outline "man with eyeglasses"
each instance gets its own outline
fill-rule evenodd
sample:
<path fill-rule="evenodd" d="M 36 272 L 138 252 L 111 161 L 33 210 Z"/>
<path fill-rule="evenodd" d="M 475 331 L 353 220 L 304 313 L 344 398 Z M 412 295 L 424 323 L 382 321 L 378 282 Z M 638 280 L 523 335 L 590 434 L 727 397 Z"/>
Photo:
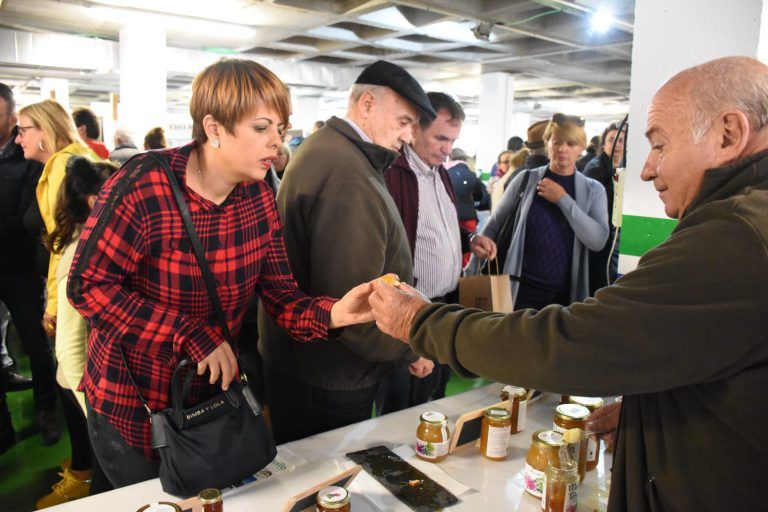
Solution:
<path fill-rule="evenodd" d="M 25 159 L 22 150 L 14 141 L 18 131 L 13 92 L 6 84 L 0 83 L 0 248 L 0 299 L 7 307 L 30 361 L 33 377 L 33 392 L 36 410 L 52 409 L 56 402 L 54 365 L 52 351 L 40 322 L 43 312 L 43 283 L 35 264 L 36 242 L 25 230 L 23 224 L 24 213 L 35 199 L 35 188 L 42 171 L 42 164 Z M 5 398 L 5 392 L 17 388 L 20 384 L 15 374 L 2 371 L 0 375 L 0 454 L 9 449 L 15 443 L 15 435 Z M 58 440 L 61 431 L 53 427 L 42 436 L 48 445 Z"/>

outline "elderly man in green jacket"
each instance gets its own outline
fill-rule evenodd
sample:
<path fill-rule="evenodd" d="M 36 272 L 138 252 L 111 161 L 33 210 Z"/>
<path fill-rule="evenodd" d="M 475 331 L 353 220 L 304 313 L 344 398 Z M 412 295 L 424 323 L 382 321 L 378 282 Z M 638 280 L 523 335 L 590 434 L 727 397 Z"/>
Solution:
<path fill-rule="evenodd" d="M 647 135 L 651 148 L 641 176 L 658 190 L 667 215 L 680 221 L 668 240 L 641 258 L 638 268 L 583 302 L 504 314 L 488 313 L 453 305 L 427 304 L 404 285 L 401 290 L 380 284 L 370 298 L 380 330 L 409 343 L 417 354 L 450 364 L 461 375 L 481 375 L 505 382 L 574 395 L 623 395 L 608 510 L 747 510 L 760 505 L 768 471 L 768 438 L 763 430 L 768 421 L 768 143 L 768 67 L 751 58 L 729 57 L 684 70 L 661 87 L 649 105 Z"/>

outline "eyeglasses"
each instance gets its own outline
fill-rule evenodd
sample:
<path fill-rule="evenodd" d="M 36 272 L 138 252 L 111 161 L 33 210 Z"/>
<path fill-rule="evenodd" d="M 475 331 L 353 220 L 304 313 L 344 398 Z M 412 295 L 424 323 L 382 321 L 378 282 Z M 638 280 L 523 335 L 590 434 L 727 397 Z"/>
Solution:
<path fill-rule="evenodd" d="M 577 116 L 571 116 L 560 113 L 555 113 L 552 118 L 552 122 L 553 122 L 559 125 L 568 124 L 575 124 L 576 126 L 583 127 L 586 121 L 582 118 Z"/>
<path fill-rule="evenodd" d="M 19 135 L 23 137 L 26 131 L 33 128 L 37 128 L 36 126 L 32 125 L 25 126 L 17 125 L 18 133 Z"/>

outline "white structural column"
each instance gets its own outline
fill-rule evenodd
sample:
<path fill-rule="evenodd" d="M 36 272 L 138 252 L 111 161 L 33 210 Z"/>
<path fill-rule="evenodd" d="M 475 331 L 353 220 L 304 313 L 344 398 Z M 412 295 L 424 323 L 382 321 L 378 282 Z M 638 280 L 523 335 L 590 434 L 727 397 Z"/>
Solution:
<path fill-rule="evenodd" d="M 325 121 L 325 119 L 321 118 L 319 112 L 320 96 L 292 96 L 292 114 L 290 118 L 292 129 L 301 129 L 305 137 L 309 135 L 314 123 L 319 120 Z"/>
<path fill-rule="evenodd" d="M 668 229 L 662 204 L 653 186 L 641 181 L 640 175 L 649 147 L 644 135 L 646 124 L 647 109 L 655 91 L 669 78 L 681 70 L 706 61 L 725 56 L 740 55 L 753 57 L 768 56 L 768 32 L 764 33 L 766 0 L 742 0 L 725 4 L 719 0 L 644 0 L 636 2 L 632 63 L 627 171 L 624 198 L 624 219 L 620 271 L 631 270 L 636 264 L 639 254 L 624 254 L 624 246 L 636 245 L 644 237 L 652 241 L 659 233 L 654 231 Z"/>
<path fill-rule="evenodd" d="M 42 100 L 49 99 L 53 99 L 63 106 L 63 107 L 68 113 L 70 109 L 69 94 L 69 82 L 67 79 L 49 78 L 42 78 L 40 85 L 40 95 Z"/>
<path fill-rule="evenodd" d="M 481 75 L 481 83 L 479 113 L 479 137 L 477 149 L 477 168 L 487 173 L 495 162 L 499 152 L 506 148 L 507 140 L 513 135 L 517 134 L 513 111 L 514 89 L 514 78 L 506 73 L 495 72 Z"/>
<path fill-rule="evenodd" d="M 120 30 L 119 38 L 120 48 L 120 99 L 118 124 L 130 128 L 136 135 L 137 140 L 141 140 L 148 129 L 155 126 L 166 126 L 166 104 L 167 100 L 166 85 L 166 36 L 164 28 L 146 23 L 138 24 L 128 24 Z"/>

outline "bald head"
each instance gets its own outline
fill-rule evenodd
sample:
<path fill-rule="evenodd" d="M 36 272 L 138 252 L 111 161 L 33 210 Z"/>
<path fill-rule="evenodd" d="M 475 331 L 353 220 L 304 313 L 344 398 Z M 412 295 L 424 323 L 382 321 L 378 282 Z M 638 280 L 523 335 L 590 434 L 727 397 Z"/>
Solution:
<path fill-rule="evenodd" d="M 699 142 L 710 126 L 715 117 L 730 109 L 741 112 L 746 116 L 751 132 L 760 132 L 768 123 L 768 66 L 753 58 L 736 56 L 713 60 L 684 70 L 669 79 L 660 89 L 657 95 L 662 94 L 672 96 L 682 103 L 681 107 L 689 111 L 693 141 Z"/>
<path fill-rule="evenodd" d="M 655 95 L 649 107 L 646 134 L 651 148 L 641 174 L 642 179 L 653 182 L 670 217 L 681 218 L 699 191 L 707 170 L 730 164 L 752 154 L 768 149 L 768 97 L 768 67 L 756 60 L 744 57 L 729 57 L 708 62 L 682 71 L 665 83 Z"/>

